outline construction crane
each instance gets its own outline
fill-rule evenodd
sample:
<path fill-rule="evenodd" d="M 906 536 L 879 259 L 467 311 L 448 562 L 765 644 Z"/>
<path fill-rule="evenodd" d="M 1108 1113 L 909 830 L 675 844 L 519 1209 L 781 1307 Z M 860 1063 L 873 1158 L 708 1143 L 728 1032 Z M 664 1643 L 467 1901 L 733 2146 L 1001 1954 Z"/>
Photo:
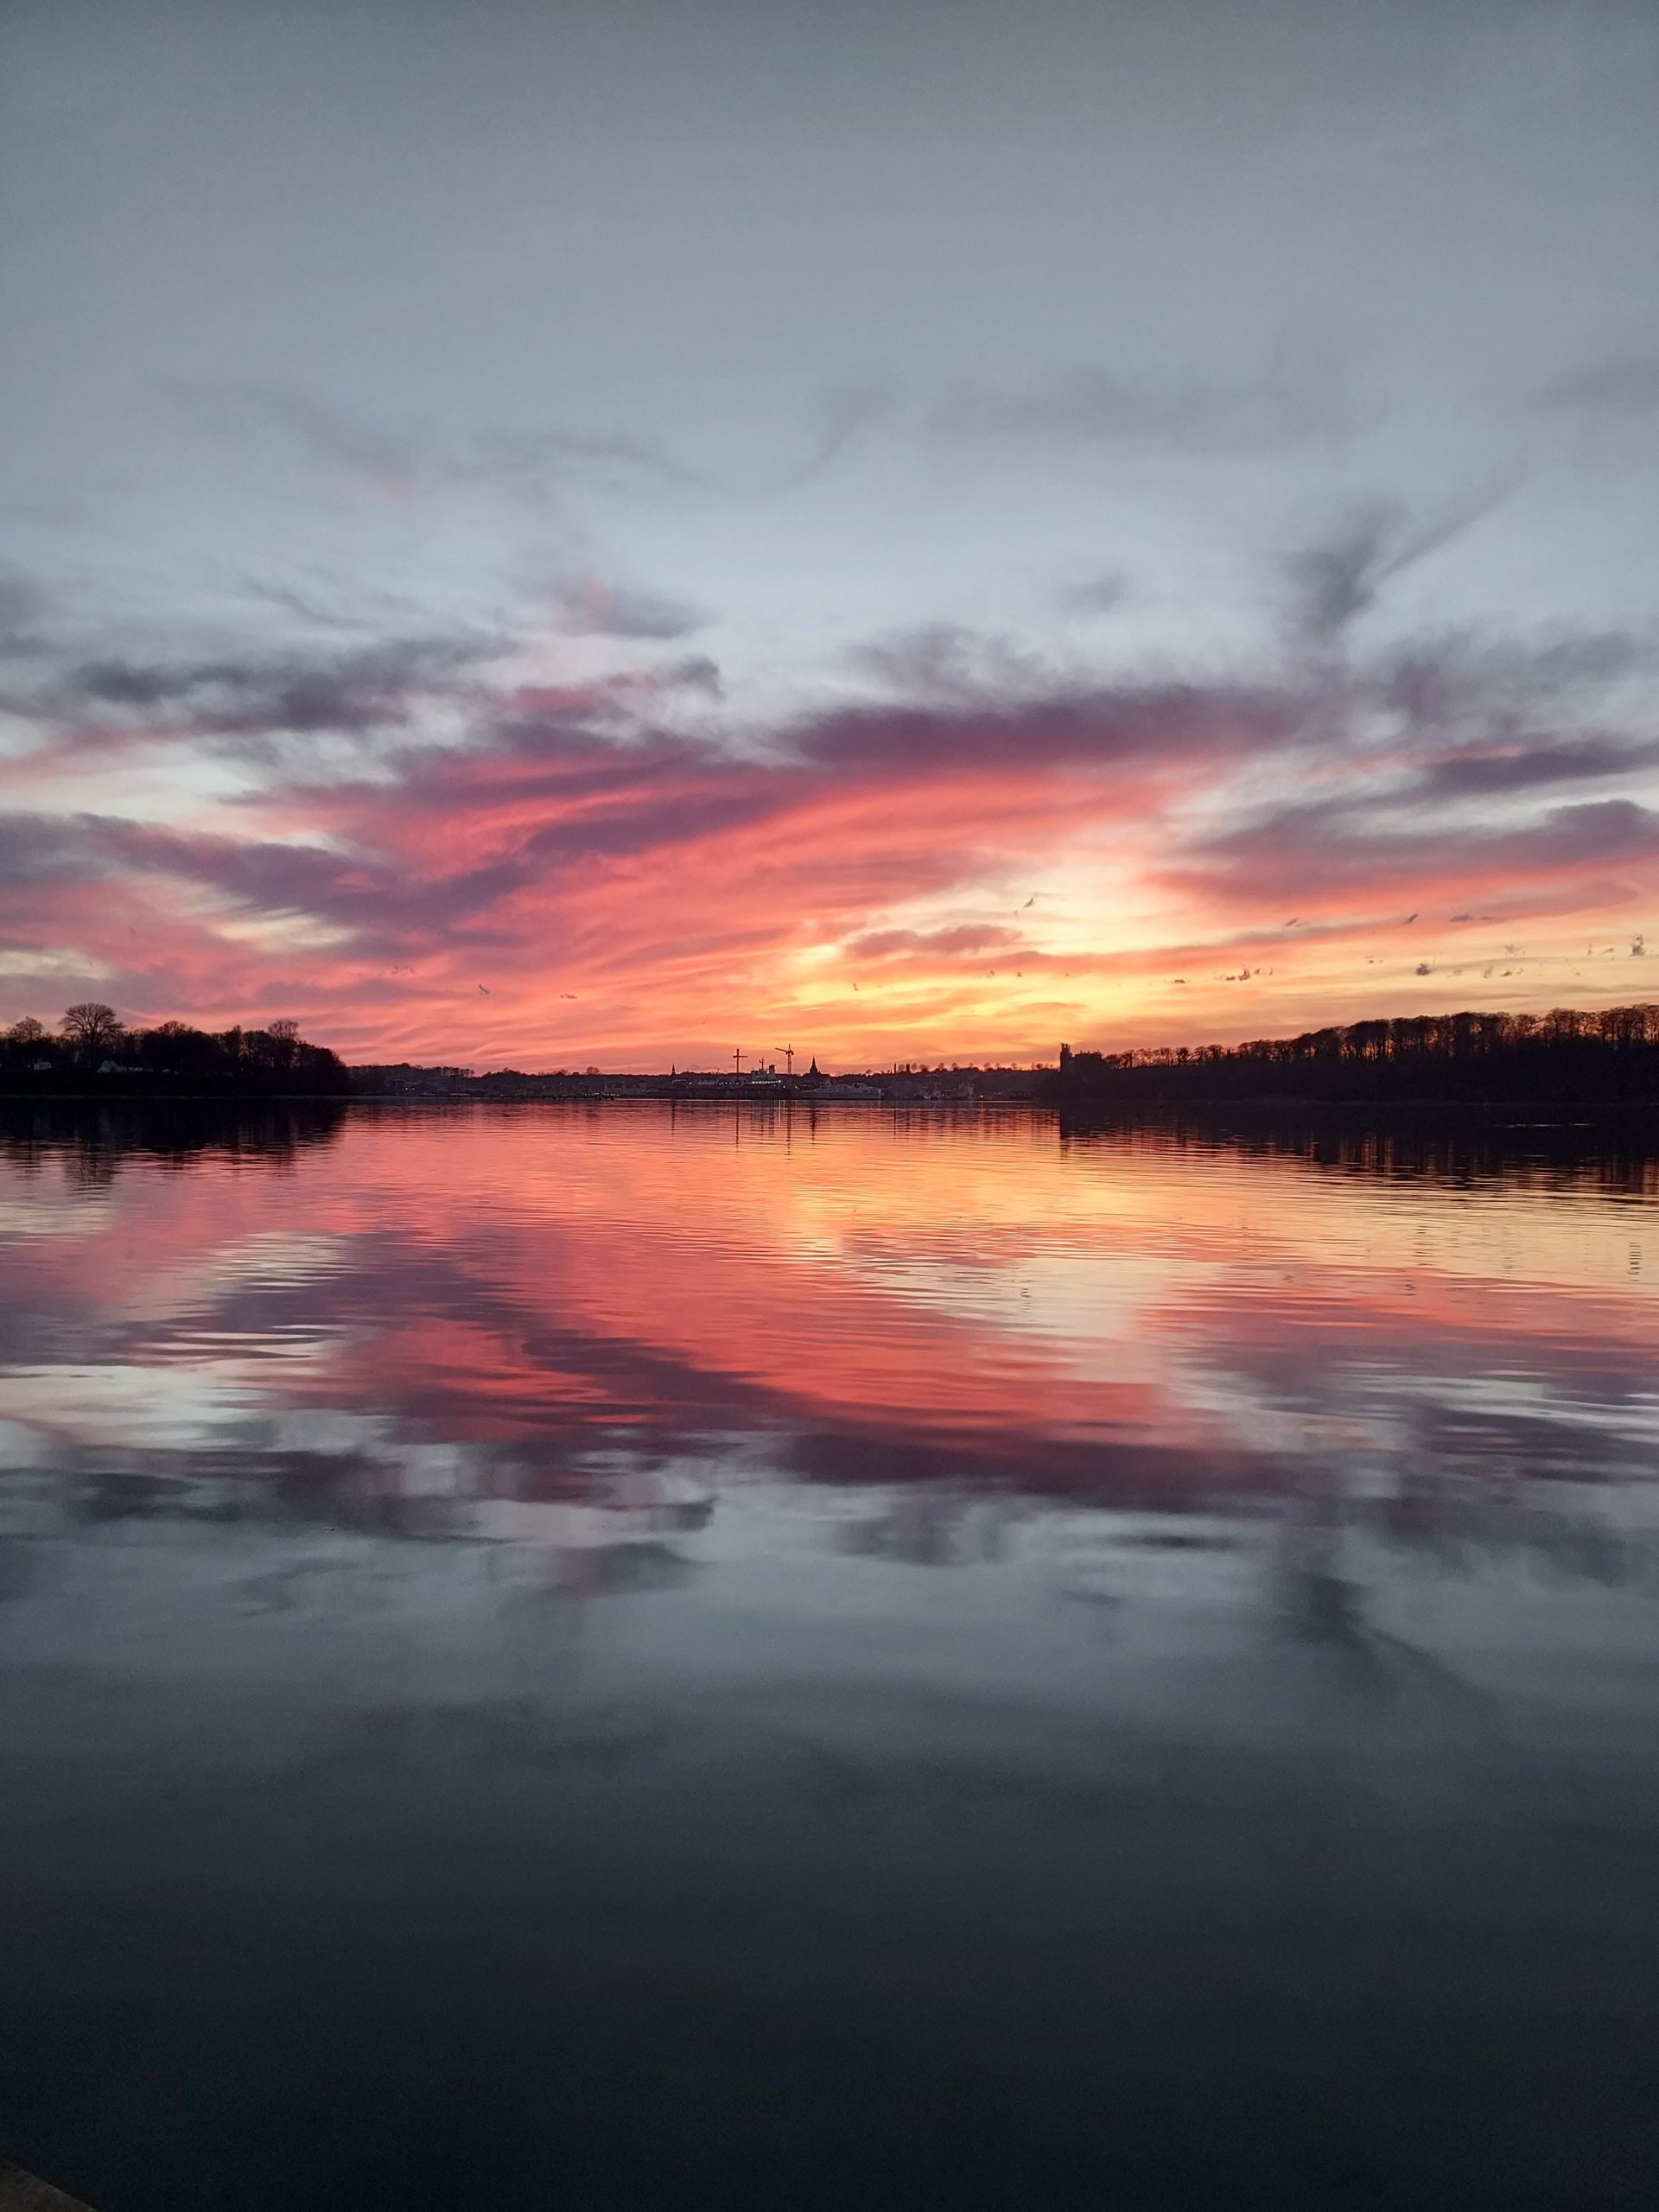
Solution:
<path fill-rule="evenodd" d="M 791 1046 L 774 1048 L 782 1051 L 785 1056 L 787 1074 L 792 1080 L 792 1063 L 795 1047 Z"/>

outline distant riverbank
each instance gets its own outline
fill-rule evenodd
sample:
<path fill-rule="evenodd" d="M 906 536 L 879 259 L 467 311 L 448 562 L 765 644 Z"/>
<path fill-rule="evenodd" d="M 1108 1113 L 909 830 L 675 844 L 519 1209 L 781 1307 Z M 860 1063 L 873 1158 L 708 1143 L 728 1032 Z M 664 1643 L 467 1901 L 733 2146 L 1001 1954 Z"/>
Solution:
<path fill-rule="evenodd" d="M 149 1027 L 130 1027 L 113 1007 L 101 1001 L 83 1001 L 67 1008 L 55 1031 L 31 1014 L 22 1017 L 0 1033 L 0 1095 L 25 1098 L 73 1097 L 105 1101 L 120 1097 L 252 1098 L 338 1096 L 349 1088 L 347 1070 L 334 1050 L 305 1040 L 296 1021 L 284 1018 L 257 1029 L 237 1026 L 213 1033 L 174 1019 Z"/>
<path fill-rule="evenodd" d="M 667 1104 L 678 1107 L 733 1107 L 805 1114 L 821 1110 L 927 1109 L 944 1113 L 1012 1108 L 1040 1113 L 1069 1126 L 1149 1125 L 1189 1121 L 1211 1127 L 1238 1121 L 1503 1128 L 1625 1128 L 1659 1132 L 1659 1097 L 1471 1099 L 1467 1097 L 1334 1098 L 1268 1093 L 1231 1098 L 1056 1095 L 1052 1086 L 996 1095 L 943 1097 L 843 1089 L 813 1093 L 622 1090 L 597 1085 L 579 1091 L 480 1087 L 462 1091 L 307 1091 L 232 1084 L 141 1082 L 24 1086 L 0 1079 L 0 1106 L 88 1108 L 102 1112 L 125 1108 L 296 1108 L 432 1109 L 473 1106 Z"/>
<path fill-rule="evenodd" d="M 1472 1011 L 1372 1020 L 1225 1046 L 1136 1048 L 1113 1054 L 1062 1046 L 1051 1090 L 1057 1102 L 1073 1109 L 1109 1105 L 1135 1110 L 1168 1105 L 1285 1103 L 1413 1107 L 1419 1105 L 1567 1109 L 1607 1104 L 1659 1104 L 1659 1005 L 1643 1002 L 1594 1010 L 1556 1009 L 1542 1016 Z"/>

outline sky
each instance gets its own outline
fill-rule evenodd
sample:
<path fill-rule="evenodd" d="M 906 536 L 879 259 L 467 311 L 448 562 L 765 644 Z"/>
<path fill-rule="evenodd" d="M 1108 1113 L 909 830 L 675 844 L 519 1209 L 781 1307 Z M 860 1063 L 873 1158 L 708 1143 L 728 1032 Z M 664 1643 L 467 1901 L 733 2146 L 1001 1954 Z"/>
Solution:
<path fill-rule="evenodd" d="M 10 0 L 0 35 L 0 1022 L 96 995 L 134 1021 L 299 1022 L 353 1059 L 614 1069 L 810 1053 L 837 1067 L 1250 1038 L 1387 1014 L 1650 999 L 1659 917 L 1659 20 L 1645 0 Z"/>

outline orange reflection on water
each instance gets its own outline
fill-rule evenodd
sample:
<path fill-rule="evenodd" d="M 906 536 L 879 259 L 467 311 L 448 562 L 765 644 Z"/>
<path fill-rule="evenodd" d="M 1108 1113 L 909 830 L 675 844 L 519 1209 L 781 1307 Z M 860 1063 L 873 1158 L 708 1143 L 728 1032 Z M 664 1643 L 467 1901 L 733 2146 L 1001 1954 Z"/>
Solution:
<path fill-rule="evenodd" d="M 183 1166 L 69 1144 L 10 1148 L 0 1170 L 0 1227 L 13 1280 L 27 1286 L 3 1349 L 0 1414 L 60 1447 L 228 1452 L 289 1441 L 375 1430 L 378 1446 L 537 1445 L 539 1482 L 568 1454 L 619 1442 L 664 1452 L 713 1437 L 755 1436 L 810 1473 L 993 1473 L 1028 1484 L 1208 1485 L 1279 1479 L 1308 1457 L 1400 1452 L 1406 1406 L 1421 1429 L 1426 1407 L 1525 1399 L 1554 1423 L 1645 1435 L 1653 1408 L 1643 1389 L 1656 1323 L 1651 1203 L 1639 1178 L 1366 1173 L 1285 1153 L 1179 1142 L 1150 1129 L 1073 1142 L 1045 1115 L 750 1114 L 641 1107 L 349 1114 L 336 1135 L 285 1162 L 207 1153 Z"/>

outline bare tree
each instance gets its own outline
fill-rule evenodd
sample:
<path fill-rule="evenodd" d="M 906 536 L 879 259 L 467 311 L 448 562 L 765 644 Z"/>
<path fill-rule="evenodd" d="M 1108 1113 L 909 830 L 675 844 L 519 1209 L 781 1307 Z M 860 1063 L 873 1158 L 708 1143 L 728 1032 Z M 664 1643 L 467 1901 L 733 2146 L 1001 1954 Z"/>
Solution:
<path fill-rule="evenodd" d="M 13 1046 L 22 1046 L 39 1045 L 46 1039 L 48 1033 L 44 1025 L 34 1015 L 26 1015 L 13 1023 L 5 1033 L 5 1040 Z"/>
<path fill-rule="evenodd" d="M 78 1002 L 66 1010 L 60 1025 L 61 1035 L 77 1053 L 87 1058 L 113 1047 L 122 1036 L 122 1026 L 114 1008 L 101 1001 Z"/>

